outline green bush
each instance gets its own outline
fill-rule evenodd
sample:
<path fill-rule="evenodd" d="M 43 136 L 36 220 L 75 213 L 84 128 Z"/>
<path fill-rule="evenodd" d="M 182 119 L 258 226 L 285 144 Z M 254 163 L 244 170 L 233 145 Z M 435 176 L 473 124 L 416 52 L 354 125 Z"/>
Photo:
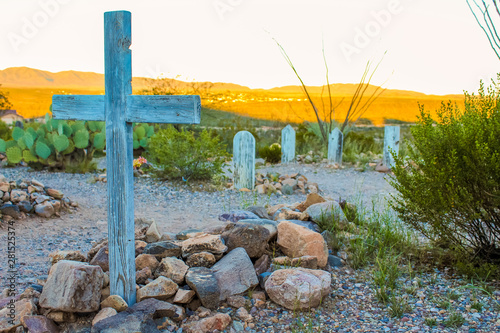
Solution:
<path fill-rule="evenodd" d="M 259 149 L 259 156 L 265 160 L 266 162 L 274 164 L 279 163 L 281 160 L 281 146 L 277 143 L 273 143 L 272 145 L 263 147 Z"/>
<path fill-rule="evenodd" d="M 4 122 L 0 120 L 0 139 L 7 141 L 11 139 L 12 137 L 11 138 L 12 129 Z"/>
<path fill-rule="evenodd" d="M 222 172 L 222 167 L 229 155 L 225 150 L 225 146 L 220 142 L 220 138 L 212 135 L 210 131 L 203 130 L 196 139 L 193 133 L 185 130 L 178 131 L 172 126 L 168 126 L 167 128 L 159 130 L 151 139 L 146 153 L 149 161 L 157 167 L 156 173 L 160 178 L 194 180 L 209 180 Z"/>
<path fill-rule="evenodd" d="M 418 123 L 412 128 L 413 140 L 409 146 L 407 157 L 401 155 L 397 158 L 391 183 L 399 193 L 392 198 L 392 205 L 401 219 L 433 241 L 460 254 L 469 254 L 468 258 L 477 258 L 492 262 L 500 262 L 500 88 L 496 82 L 486 91 L 482 82 L 478 94 L 465 94 L 465 107 L 462 111 L 455 105 L 443 103 L 441 108 L 437 113 L 437 122 L 432 119 L 430 113 L 422 107 Z"/>

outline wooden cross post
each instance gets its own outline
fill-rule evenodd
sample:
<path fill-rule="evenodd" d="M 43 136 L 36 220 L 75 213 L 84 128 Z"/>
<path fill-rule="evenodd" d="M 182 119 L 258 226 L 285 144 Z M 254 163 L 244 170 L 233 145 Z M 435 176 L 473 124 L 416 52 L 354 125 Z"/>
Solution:
<path fill-rule="evenodd" d="M 126 11 L 114 11 L 104 13 L 105 42 L 105 95 L 54 95 L 52 112 L 55 119 L 106 121 L 106 137 L 108 204 L 108 226 L 110 281 L 110 294 L 121 295 L 130 307 L 136 302 L 134 219 L 133 162 L 133 122 L 190 124 L 200 123 L 201 101 L 199 96 L 174 96 L 168 95 L 146 96 L 132 95 L 131 82 L 132 78 L 131 61 L 131 13 Z"/>

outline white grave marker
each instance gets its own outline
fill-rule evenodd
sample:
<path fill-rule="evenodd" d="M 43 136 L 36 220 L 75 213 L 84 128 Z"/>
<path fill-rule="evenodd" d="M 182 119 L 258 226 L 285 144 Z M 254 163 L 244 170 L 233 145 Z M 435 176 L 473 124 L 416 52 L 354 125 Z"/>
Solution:
<path fill-rule="evenodd" d="M 246 188 L 253 191 L 255 184 L 255 139 L 251 133 L 247 131 L 240 131 L 235 136 L 233 140 L 233 163 L 234 187 L 237 189 Z"/>
<path fill-rule="evenodd" d="M 337 128 L 336 128 L 330 133 L 329 137 L 328 152 L 328 158 L 329 162 L 333 163 L 337 163 L 340 165 L 342 164 L 343 142 L 343 133 Z"/>
<path fill-rule="evenodd" d="M 289 125 L 282 129 L 281 152 L 281 163 L 286 164 L 294 161 L 295 159 L 296 131 Z"/>
<path fill-rule="evenodd" d="M 391 153 L 391 151 L 397 156 L 399 151 L 400 135 L 400 126 L 385 126 L 384 138 L 383 161 L 384 165 L 390 168 L 394 166 L 395 161 Z"/>

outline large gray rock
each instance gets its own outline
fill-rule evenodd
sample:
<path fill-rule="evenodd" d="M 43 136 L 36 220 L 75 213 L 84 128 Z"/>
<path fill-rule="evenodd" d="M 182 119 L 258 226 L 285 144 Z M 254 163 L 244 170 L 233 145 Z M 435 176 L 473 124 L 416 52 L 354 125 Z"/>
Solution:
<path fill-rule="evenodd" d="M 246 252 L 244 248 L 236 248 L 223 257 L 223 258 L 212 267 L 212 270 L 218 282 L 220 290 L 220 299 L 223 300 L 230 296 L 242 293 L 255 286 L 259 283 L 253 264 Z"/>
<path fill-rule="evenodd" d="M 56 324 L 51 320 L 44 316 L 37 315 L 33 316 L 28 316 L 24 317 L 24 324 L 30 333 L 59 333 L 60 331 Z"/>
<path fill-rule="evenodd" d="M 45 284 L 39 300 L 40 307 L 51 309 L 57 311 L 86 313 L 97 311 L 99 308 L 102 288 L 104 283 L 104 274 L 100 266 L 95 266 L 80 262 L 61 260 L 51 267 L 48 278 Z"/>
<path fill-rule="evenodd" d="M 13 204 L 3 204 L 0 208 L 0 210 L 3 215 L 7 215 L 17 219 L 21 216 L 19 207 Z"/>
<path fill-rule="evenodd" d="M 328 296 L 330 292 L 331 280 L 331 276 L 328 272 L 320 270 L 314 270 L 302 268 L 294 268 L 290 269 L 281 269 L 273 272 L 265 283 L 265 289 L 271 300 L 276 303 L 290 310 L 300 310 L 313 308 L 319 306 L 324 298 Z"/>
<path fill-rule="evenodd" d="M 253 213 L 249 211 L 239 210 L 241 211 L 233 211 L 225 213 L 220 214 L 219 216 L 219 220 L 221 221 L 238 222 L 239 220 L 250 219 L 259 219 L 260 217 Z"/>
<path fill-rule="evenodd" d="M 189 287 L 196 292 L 197 295 L 204 307 L 211 309 L 216 309 L 219 305 L 220 295 L 220 291 L 218 281 L 214 274 L 210 269 L 203 267 L 194 267 L 189 269 L 185 277 L 186 282 Z"/>
<path fill-rule="evenodd" d="M 173 242 L 171 241 L 160 241 L 162 242 L 151 243 L 147 245 L 144 249 L 142 253 L 145 254 L 150 254 L 155 255 L 156 258 L 161 261 L 162 258 L 169 257 L 180 257 L 181 253 L 181 247 Z"/>
<path fill-rule="evenodd" d="M 270 232 L 266 227 L 258 225 L 246 224 L 241 224 L 237 223 L 232 229 L 224 233 L 223 236 L 229 251 L 238 248 L 244 248 L 250 258 L 258 258 L 264 254 L 267 248 L 268 241 L 270 237 Z"/>
<path fill-rule="evenodd" d="M 48 201 L 35 205 L 35 213 L 40 216 L 43 217 L 48 218 L 55 214 L 55 210 L 52 204 Z"/>
<path fill-rule="evenodd" d="M 325 202 L 314 204 L 308 207 L 305 211 L 309 216 L 311 220 L 317 223 L 324 221 L 335 221 L 340 224 L 347 224 L 348 222 L 346 217 L 343 211 L 338 202 L 334 201 Z"/>
<path fill-rule="evenodd" d="M 157 333 L 161 332 L 153 320 L 158 318 L 167 317 L 177 321 L 184 319 L 185 315 L 184 310 L 180 307 L 155 299 L 147 299 L 137 303 L 128 309 L 113 316 L 102 320 L 96 323 L 92 328 L 92 333 L 135 333 L 140 332 Z"/>
<path fill-rule="evenodd" d="M 260 218 L 263 219 L 270 219 L 270 217 L 265 207 L 259 206 L 251 206 L 247 208 L 247 212 L 248 211 L 255 214 L 256 215 Z"/>
<path fill-rule="evenodd" d="M 241 220 L 235 225 L 244 225 L 242 224 L 251 225 L 256 225 L 265 227 L 269 232 L 269 237 L 268 241 L 276 237 L 277 233 L 277 227 L 279 223 L 279 222 L 268 219 L 249 219 L 247 220 Z"/>

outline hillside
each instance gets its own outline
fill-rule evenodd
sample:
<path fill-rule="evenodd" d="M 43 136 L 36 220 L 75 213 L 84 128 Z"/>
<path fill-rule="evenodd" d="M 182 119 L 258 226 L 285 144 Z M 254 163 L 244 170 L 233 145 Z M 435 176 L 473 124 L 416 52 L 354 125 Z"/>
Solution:
<path fill-rule="evenodd" d="M 268 89 L 253 89 L 233 83 L 187 82 L 171 79 L 156 80 L 134 76 L 132 83 L 133 89 L 136 94 L 155 85 L 162 85 L 170 87 L 179 93 L 192 93 L 193 87 L 208 92 L 202 101 L 203 106 L 257 118 L 293 122 L 314 121 L 315 118 L 300 86 L 287 86 Z M 49 112 L 52 94 L 104 94 L 104 74 L 90 72 L 66 71 L 56 73 L 25 67 L 17 67 L 0 70 L 0 79 L 1 89 L 9 93 L 9 97 L 18 113 L 27 118 L 41 116 Z M 412 91 L 387 89 L 362 117 L 370 119 L 374 124 L 381 124 L 386 119 L 395 119 L 405 121 L 415 121 L 418 114 L 418 103 L 423 104 L 432 111 L 438 108 L 441 102 L 450 100 L 459 103 L 463 101 L 463 95 L 435 96 Z M 338 105 L 335 118 L 342 118 L 347 111 L 350 100 L 356 89 L 357 84 L 331 84 L 334 100 L 334 105 Z M 307 88 L 320 109 L 322 104 L 329 105 L 327 98 L 327 87 L 313 86 Z M 367 88 L 366 97 L 375 90 L 375 85 Z"/>

